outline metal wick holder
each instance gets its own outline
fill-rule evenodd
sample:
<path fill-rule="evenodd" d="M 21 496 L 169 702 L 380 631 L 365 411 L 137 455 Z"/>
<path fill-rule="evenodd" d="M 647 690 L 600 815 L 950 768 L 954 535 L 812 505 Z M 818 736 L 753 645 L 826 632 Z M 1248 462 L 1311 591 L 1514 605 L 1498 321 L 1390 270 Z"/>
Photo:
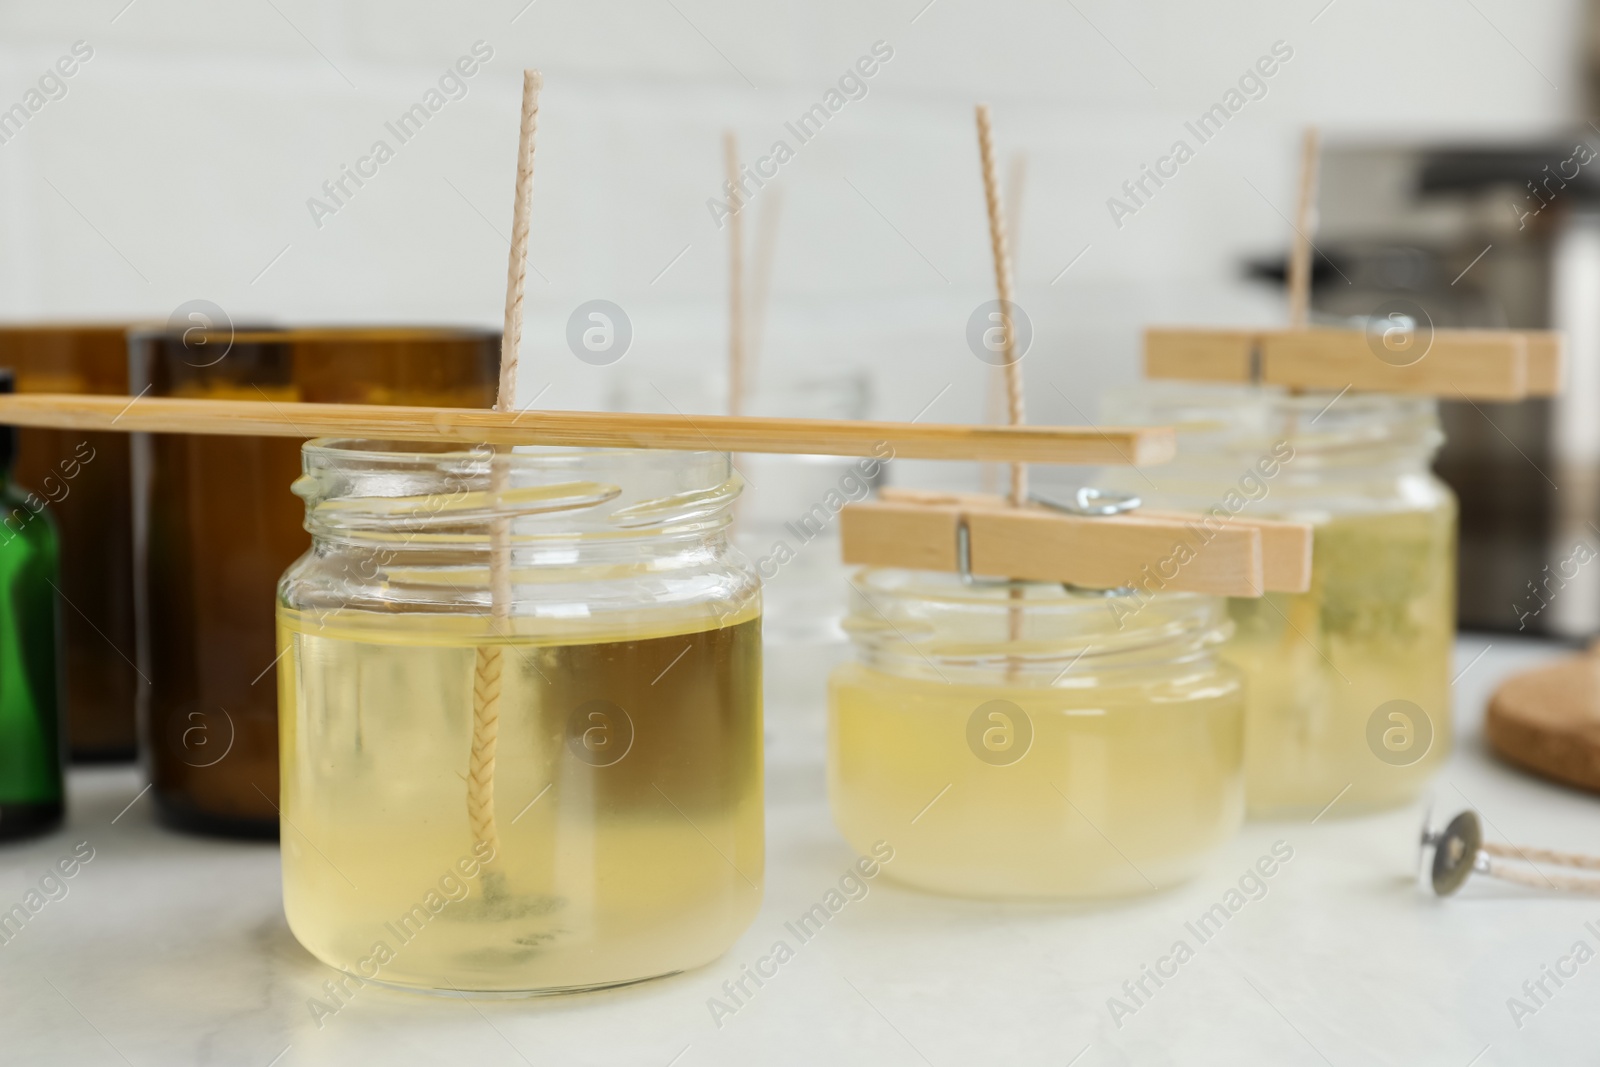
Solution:
<path fill-rule="evenodd" d="M 1101 517 L 1126 513 L 1141 506 L 1142 499 L 1134 494 L 1081 486 L 1075 492 L 1071 501 L 1060 501 L 1035 492 L 1028 493 L 1028 501 L 1051 510 L 1082 517 Z M 1017 584 L 1011 579 L 983 579 L 974 576 L 971 566 L 971 537 L 967 522 L 964 516 L 957 525 L 956 538 L 958 572 L 963 585 L 1005 587 Z M 1073 594 L 1108 598 L 1132 595 L 1137 590 L 1132 585 L 1105 589 L 1080 586 L 1062 581 L 1062 588 Z"/>
<path fill-rule="evenodd" d="M 1545 872 L 1538 865 L 1600 872 L 1600 857 L 1546 849 L 1485 842 L 1480 821 L 1475 812 L 1467 810 L 1458 814 L 1441 830 L 1432 828 L 1431 820 L 1425 817 L 1421 839 L 1419 880 L 1439 897 L 1453 895 L 1474 872 L 1532 888 L 1600 895 L 1600 878 Z"/>
<path fill-rule="evenodd" d="M 1490 873 L 1489 856 L 1482 848 L 1482 831 L 1480 821 L 1474 812 L 1468 810 L 1456 815 L 1441 831 L 1425 824 L 1421 834 L 1420 877 L 1439 896 L 1448 896 L 1458 891 L 1473 872 Z"/>

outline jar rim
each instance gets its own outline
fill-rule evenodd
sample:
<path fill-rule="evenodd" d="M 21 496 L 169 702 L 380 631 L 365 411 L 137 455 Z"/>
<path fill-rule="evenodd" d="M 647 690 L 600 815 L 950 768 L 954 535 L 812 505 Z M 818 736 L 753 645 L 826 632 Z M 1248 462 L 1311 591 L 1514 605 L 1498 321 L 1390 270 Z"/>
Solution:
<path fill-rule="evenodd" d="M 1392 419 L 1405 416 L 1428 417 L 1436 410 L 1437 399 L 1428 395 L 1342 390 L 1314 390 L 1295 392 L 1282 385 L 1170 380 L 1148 380 L 1106 390 L 1106 404 L 1120 411 L 1131 406 L 1180 416 L 1189 413 L 1198 418 L 1224 419 L 1239 411 L 1255 409 L 1289 415 L 1320 414 L 1337 398 L 1338 407 L 1365 417 Z"/>
<path fill-rule="evenodd" d="M 1105 421 L 1170 425 L 1178 436 L 1178 452 L 1173 467 L 1257 455 L 1278 443 L 1290 444 L 1302 463 L 1330 467 L 1372 467 L 1394 462 L 1428 461 L 1444 441 L 1436 397 L 1346 390 L 1293 393 L 1283 386 L 1181 381 L 1149 381 L 1107 390 L 1100 410 Z"/>
<path fill-rule="evenodd" d="M 697 535 L 727 525 L 729 508 L 744 486 L 727 452 L 522 446 L 506 451 L 455 442 L 419 442 L 356 438 L 317 438 L 302 445 L 302 473 L 291 489 L 306 502 L 306 527 L 316 538 L 373 539 L 411 532 L 405 543 L 413 548 L 485 545 L 493 523 L 509 519 L 512 543 Z"/>
<path fill-rule="evenodd" d="M 1069 669 L 1079 663 L 1119 668 L 1205 656 L 1232 631 L 1223 599 L 1218 597 L 1187 592 L 1129 593 L 1113 597 L 1044 582 L 963 583 L 958 575 L 890 568 L 866 568 L 853 575 L 854 606 L 843 627 L 864 656 L 879 666 L 897 673 L 960 675 L 991 673 L 997 669 L 1051 685 L 1061 684 Z"/>

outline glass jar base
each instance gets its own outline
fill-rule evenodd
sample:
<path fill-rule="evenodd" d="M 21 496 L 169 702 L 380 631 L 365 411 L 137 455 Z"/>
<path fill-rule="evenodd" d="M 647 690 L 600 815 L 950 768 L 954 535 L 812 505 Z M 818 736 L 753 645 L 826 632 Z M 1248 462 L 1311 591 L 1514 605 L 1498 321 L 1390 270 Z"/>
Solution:
<path fill-rule="evenodd" d="M 431 985 L 422 983 L 413 984 L 379 979 L 364 979 L 366 984 L 398 992 L 478 1000 L 516 1000 L 546 997 L 556 997 L 621 988 L 655 981 L 682 973 L 689 968 L 679 968 L 635 978 L 576 985 L 519 989 L 478 989 Z"/>
<path fill-rule="evenodd" d="M 61 825 L 64 815 L 64 804 L 58 801 L 44 803 L 24 804 L 0 803 L 0 840 L 13 840 L 46 834 Z"/>
<path fill-rule="evenodd" d="M 884 878 L 900 887 L 947 898 L 1021 904 L 1102 906 L 1170 892 L 1190 881 L 1205 867 L 1202 861 L 1194 869 L 1169 877 L 1158 877 L 1152 882 L 1129 883 L 1125 885 L 1071 888 L 1055 887 L 1018 888 L 1015 884 L 1002 888 L 934 878 L 923 880 L 914 875 L 907 877 L 903 870 L 893 874 L 888 867 L 884 868 Z"/>

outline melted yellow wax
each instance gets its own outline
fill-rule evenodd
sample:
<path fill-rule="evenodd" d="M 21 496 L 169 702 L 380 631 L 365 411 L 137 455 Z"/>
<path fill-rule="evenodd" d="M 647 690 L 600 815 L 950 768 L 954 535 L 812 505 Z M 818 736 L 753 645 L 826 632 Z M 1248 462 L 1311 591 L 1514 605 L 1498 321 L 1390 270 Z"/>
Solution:
<path fill-rule="evenodd" d="M 763 874 L 760 625 L 753 608 L 725 626 L 709 619 L 678 633 L 662 629 L 495 637 L 489 619 L 334 612 L 320 617 L 279 608 L 284 903 L 292 932 L 320 960 L 367 980 L 444 989 L 513 991 L 587 988 L 669 973 L 712 960 L 735 940 L 757 913 Z M 494 792 L 500 847 L 491 859 L 468 827 L 466 779 L 471 746 L 476 649 L 494 643 L 505 647 Z"/>
<path fill-rule="evenodd" d="M 1151 668 L 1114 683 L 1069 674 L 1070 686 L 952 684 L 890 675 L 860 664 L 847 664 L 831 680 L 829 790 L 835 821 L 846 839 L 864 855 L 879 840 L 896 849 L 889 877 L 932 891 L 979 897 L 1088 897 L 1132 894 L 1172 885 L 1197 873 L 1209 854 L 1234 833 L 1243 818 L 1243 707 L 1240 680 L 1232 669 Z"/>

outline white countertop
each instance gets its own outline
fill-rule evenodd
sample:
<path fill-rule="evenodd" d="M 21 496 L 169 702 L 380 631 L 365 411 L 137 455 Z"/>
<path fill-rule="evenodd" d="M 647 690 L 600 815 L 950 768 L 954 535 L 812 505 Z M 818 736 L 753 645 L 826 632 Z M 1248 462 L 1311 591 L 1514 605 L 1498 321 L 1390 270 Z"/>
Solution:
<path fill-rule="evenodd" d="M 919 894 L 877 878 L 719 1029 L 706 1002 L 783 934 L 783 923 L 811 907 L 855 859 L 832 827 L 823 793 L 819 709 L 770 708 L 767 893 L 761 915 L 727 956 L 698 971 L 619 990 L 539 999 L 470 1001 L 366 987 L 319 1028 L 306 1003 L 334 973 L 297 946 L 282 917 L 276 847 L 193 838 L 159 828 L 133 768 L 74 770 L 68 828 L 47 837 L 0 848 L 0 911 L 10 908 L 80 841 L 95 855 L 0 953 L 0 1064 L 174 1065 L 451 1064 L 932 1064 L 1439 1064 L 1447 1067 L 1594 1062 L 1600 962 L 1588 962 L 1518 1027 L 1506 1003 L 1581 940 L 1600 951 L 1600 899 L 1539 894 L 1479 878 L 1446 902 L 1418 894 L 1414 878 L 1421 807 L 1365 818 L 1248 825 L 1202 877 L 1178 890 L 1107 907 L 974 903 Z M 1483 704 L 1500 678 L 1564 650 L 1505 637 L 1465 638 L 1457 646 L 1457 749 L 1432 790 L 1441 812 L 1476 806 L 1491 838 L 1600 852 L 1600 800 L 1524 776 L 1486 757 L 1480 735 Z M 1294 847 L 1294 860 L 1118 1028 L 1106 1002 L 1159 956 L 1278 839 Z"/>

